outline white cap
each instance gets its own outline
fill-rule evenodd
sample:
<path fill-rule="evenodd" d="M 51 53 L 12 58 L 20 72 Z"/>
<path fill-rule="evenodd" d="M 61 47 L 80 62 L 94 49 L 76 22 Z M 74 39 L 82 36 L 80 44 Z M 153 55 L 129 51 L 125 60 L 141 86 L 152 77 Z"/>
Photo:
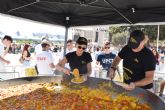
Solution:
<path fill-rule="evenodd" d="M 42 44 L 46 44 L 50 45 L 50 42 L 48 40 L 44 39 L 41 43 Z"/>

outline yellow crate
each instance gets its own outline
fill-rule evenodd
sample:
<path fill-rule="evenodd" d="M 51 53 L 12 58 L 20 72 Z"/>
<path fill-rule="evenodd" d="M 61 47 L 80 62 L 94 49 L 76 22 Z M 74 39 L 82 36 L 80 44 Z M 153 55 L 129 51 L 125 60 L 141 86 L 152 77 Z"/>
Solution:
<path fill-rule="evenodd" d="M 36 72 L 35 68 L 31 68 L 33 67 L 29 68 L 26 68 L 25 71 L 25 75 L 28 76 L 37 76 L 37 72 Z"/>

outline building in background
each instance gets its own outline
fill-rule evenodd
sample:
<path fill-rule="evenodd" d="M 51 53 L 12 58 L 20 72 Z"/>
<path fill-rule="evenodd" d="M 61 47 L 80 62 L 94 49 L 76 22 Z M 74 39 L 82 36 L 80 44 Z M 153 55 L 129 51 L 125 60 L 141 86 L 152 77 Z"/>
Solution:
<path fill-rule="evenodd" d="M 102 27 L 92 27 L 88 28 L 90 27 L 78 28 L 73 28 L 72 31 L 72 38 L 75 42 L 78 38 L 78 37 L 82 36 L 86 37 L 90 45 L 91 44 L 95 44 L 101 46 L 103 46 L 104 42 L 109 41 L 109 31 L 108 33 L 109 26 L 104 26 Z"/>

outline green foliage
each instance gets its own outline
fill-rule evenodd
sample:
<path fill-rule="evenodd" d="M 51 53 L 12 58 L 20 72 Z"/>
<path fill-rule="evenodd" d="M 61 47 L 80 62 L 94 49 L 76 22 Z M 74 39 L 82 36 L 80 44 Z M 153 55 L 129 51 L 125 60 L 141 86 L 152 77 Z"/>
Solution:
<path fill-rule="evenodd" d="M 33 40 L 28 39 L 30 40 L 16 40 L 17 43 L 22 44 L 26 44 L 24 43 L 29 44 L 27 43 L 33 44 L 37 42 Z"/>
<path fill-rule="evenodd" d="M 118 33 L 113 35 L 112 37 L 112 41 L 114 45 L 120 45 L 118 44 L 123 45 L 125 45 L 128 39 L 128 32 L 121 32 L 123 33 Z"/>
<path fill-rule="evenodd" d="M 156 25 L 132 25 L 130 26 L 115 26 L 109 27 L 109 32 L 110 32 L 112 37 L 115 37 L 119 35 L 114 36 L 116 35 L 115 34 L 128 32 L 129 33 L 133 31 L 134 30 L 138 30 L 136 29 L 141 30 L 147 35 L 148 35 L 148 36 L 150 40 L 150 42 L 154 42 L 156 40 L 157 36 L 158 26 Z M 165 26 L 163 25 L 161 25 L 160 28 L 160 36 L 159 34 L 160 40 L 164 40 L 165 38 L 165 34 L 164 29 L 165 31 Z"/>
<path fill-rule="evenodd" d="M 165 40 L 165 25 L 161 25 L 160 28 L 160 40 Z"/>
<path fill-rule="evenodd" d="M 119 33 L 121 33 L 127 30 L 127 27 L 125 26 L 111 26 L 113 27 L 109 27 L 109 32 L 113 35 Z"/>

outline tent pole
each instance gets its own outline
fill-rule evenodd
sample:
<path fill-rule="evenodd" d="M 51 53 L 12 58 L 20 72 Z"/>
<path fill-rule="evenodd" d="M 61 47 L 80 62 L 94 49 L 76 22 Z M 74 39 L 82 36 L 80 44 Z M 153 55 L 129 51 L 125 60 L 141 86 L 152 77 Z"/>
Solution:
<path fill-rule="evenodd" d="M 65 28 L 65 36 L 64 49 L 64 53 L 63 53 L 65 57 L 66 52 L 66 48 L 68 36 L 68 32 L 69 24 L 70 17 L 68 16 L 66 16 L 65 21 L 66 19 Z"/>
<path fill-rule="evenodd" d="M 66 48 L 68 36 L 68 27 L 66 25 L 65 30 L 65 35 L 64 48 L 64 53 L 63 53 L 65 56 L 66 52 Z"/>
<path fill-rule="evenodd" d="M 158 24 L 157 36 L 157 50 L 158 52 L 159 44 L 159 34 L 160 26 Z"/>

